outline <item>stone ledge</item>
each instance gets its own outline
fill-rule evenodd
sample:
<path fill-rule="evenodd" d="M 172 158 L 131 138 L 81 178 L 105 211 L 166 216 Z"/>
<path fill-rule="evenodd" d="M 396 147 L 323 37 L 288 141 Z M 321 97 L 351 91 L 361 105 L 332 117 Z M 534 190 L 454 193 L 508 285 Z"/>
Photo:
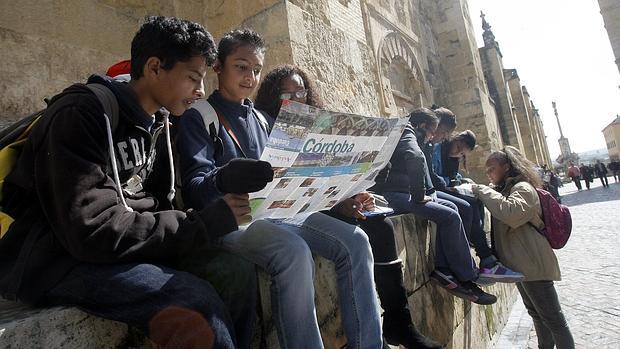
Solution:
<path fill-rule="evenodd" d="M 493 343 L 494 335 L 503 328 L 516 294 L 514 286 L 499 284 L 485 289 L 498 296 L 498 302 L 491 306 L 480 306 L 453 297 L 429 281 L 428 275 L 433 268 L 434 242 L 434 226 L 410 214 L 392 217 L 395 226 L 399 255 L 405 265 L 404 274 L 414 321 L 421 331 L 454 349 L 476 349 L 487 348 Z M 148 349 L 155 348 L 152 343 L 123 324 L 91 316 L 75 308 L 59 307 L 44 309 L 34 309 L 12 302 L 0 300 L 0 349 L 9 348 L 125 348 Z M 317 314 L 326 349 L 338 349 L 346 343 L 341 324 L 341 319 L 338 307 L 334 264 L 320 257 L 315 257 L 316 274 L 315 281 Z M 266 273 L 260 272 L 259 277 L 260 306 L 263 317 L 257 328 L 254 348 L 259 348 L 261 341 L 266 344 L 266 348 L 279 348 L 276 331 L 272 321 L 269 291 L 270 280 Z"/>
<path fill-rule="evenodd" d="M 124 324 L 91 316 L 75 308 L 63 307 L 57 307 L 42 309 L 35 309 L 10 301 L 0 300 L 0 348 L 113 348 L 122 348 L 127 346 L 128 334 L 128 326 Z"/>

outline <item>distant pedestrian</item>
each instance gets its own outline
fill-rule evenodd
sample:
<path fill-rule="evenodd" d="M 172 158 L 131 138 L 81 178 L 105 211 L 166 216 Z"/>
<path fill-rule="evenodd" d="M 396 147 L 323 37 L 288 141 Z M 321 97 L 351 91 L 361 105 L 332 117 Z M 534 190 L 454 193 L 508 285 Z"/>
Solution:
<path fill-rule="evenodd" d="M 608 171 L 604 163 L 600 162 L 600 160 L 597 160 L 595 165 L 594 167 L 594 171 L 601 181 L 601 182 L 605 188 L 609 187 L 607 176 Z"/>
<path fill-rule="evenodd" d="M 581 178 L 585 181 L 585 184 L 588 191 L 590 188 L 590 184 L 592 181 L 593 176 L 592 169 L 588 166 L 587 166 L 582 163 L 580 167 L 579 168 L 581 174 Z"/>
<path fill-rule="evenodd" d="M 554 198 L 561 204 L 561 197 L 559 193 L 559 188 L 562 184 L 560 178 L 551 170 L 544 167 L 545 171 L 543 177 L 543 181 L 544 189 L 551 193 Z"/>
<path fill-rule="evenodd" d="M 580 181 L 581 179 L 581 174 L 579 168 L 575 166 L 572 162 L 569 162 L 568 173 L 567 171 L 567 176 L 570 177 L 575 184 L 579 192 L 580 191 L 583 190 L 582 189 Z"/>
<path fill-rule="evenodd" d="M 620 162 L 616 161 L 612 161 L 608 166 L 608 168 L 612 174 L 614 178 L 615 182 L 618 182 L 620 178 Z"/>

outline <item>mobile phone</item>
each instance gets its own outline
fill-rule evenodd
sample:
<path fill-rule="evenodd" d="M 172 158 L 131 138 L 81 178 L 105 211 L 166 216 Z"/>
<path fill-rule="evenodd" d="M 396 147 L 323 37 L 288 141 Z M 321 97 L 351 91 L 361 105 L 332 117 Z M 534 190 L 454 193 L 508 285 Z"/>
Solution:
<path fill-rule="evenodd" d="M 370 217 L 382 215 L 387 215 L 395 213 L 393 212 L 395 211 L 391 208 L 387 207 L 382 207 L 376 206 L 374 211 L 365 211 L 361 213 L 366 217 Z"/>

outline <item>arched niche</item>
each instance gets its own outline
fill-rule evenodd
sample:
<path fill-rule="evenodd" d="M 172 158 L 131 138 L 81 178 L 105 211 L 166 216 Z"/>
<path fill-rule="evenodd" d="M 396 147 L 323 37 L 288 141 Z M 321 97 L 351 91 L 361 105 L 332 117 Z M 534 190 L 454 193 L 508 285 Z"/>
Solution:
<path fill-rule="evenodd" d="M 413 109 L 423 106 L 429 101 L 427 92 L 423 83 L 424 79 L 416 57 L 410 45 L 403 39 L 401 35 L 395 32 L 389 32 L 382 40 L 379 47 L 379 67 L 380 75 L 382 104 L 384 113 L 391 115 L 405 115 Z"/>

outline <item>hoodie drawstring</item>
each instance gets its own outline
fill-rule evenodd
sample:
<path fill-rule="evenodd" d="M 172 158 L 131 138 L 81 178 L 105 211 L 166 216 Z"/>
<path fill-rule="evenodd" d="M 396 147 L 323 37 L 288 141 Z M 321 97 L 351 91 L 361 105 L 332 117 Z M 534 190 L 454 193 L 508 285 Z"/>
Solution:
<path fill-rule="evenodd" d="M 133 212 L 132 208 L 128 206 L 125 200 L 122 188 L 118 171 L 113 143 L 112 133 L 110 121 L 108 116 L 104 111 L 104 115 L 106 123 L 106 127 L 108 142 L 109 151 L 111 163 L 112 168 L 116 187 L 118 193 L 122 204 L 129 212 Z"/>
<path fill-rule="evenodd" d="M 118 193 L 122 204 L 129 212 L 133 212 L 132 208 L 128 206 L 124 197 L 123 191 L 118 171 L 113 143 L 112 133 L 110 121 L 108 115 L 104 113 L 108 142 L 109 151 L 113 174 L 116 187 Z M 170 189 L 166 199 L 172 204 L 176 193 L 175 186 L 175 173 L 171 142 L 171 138 L 169 124 L 169 117 L 168 113 L 164 113 L 164 119 L 166 138 L 166 143 L 169 162 L 170 174 Z"/>
<path fill-rule="evenodd" d="M 164 117 L 165 130 L 166 136 L 166 143 L 169 162 L 170 178 L 170 188 L 169 192 L 167 196 L 168 201 L 172 204 L 176 193 L 175 186 L 175 175 L 174 162 L 171 143 L 171 138 L 169 124 L 169 113 L 165 112 L 167 113 L 163 113 Z"/>

